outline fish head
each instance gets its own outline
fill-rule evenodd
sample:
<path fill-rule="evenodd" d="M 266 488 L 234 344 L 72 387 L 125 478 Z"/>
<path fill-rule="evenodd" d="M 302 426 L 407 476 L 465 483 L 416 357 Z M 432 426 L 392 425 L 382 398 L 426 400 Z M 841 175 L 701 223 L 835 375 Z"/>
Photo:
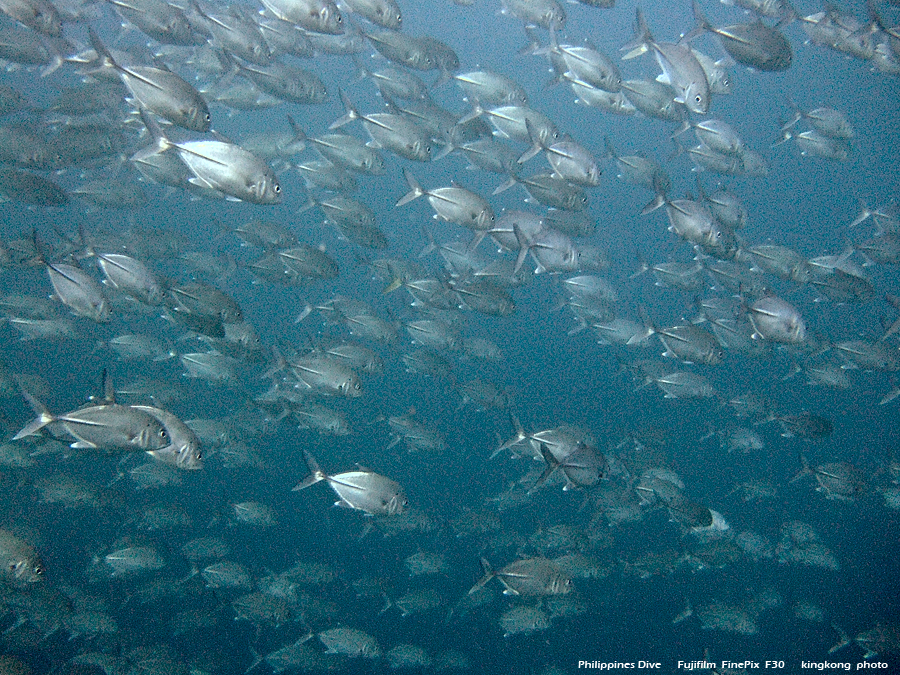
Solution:
<path fill-rule="evenodd" d="M 253 202 L 261 204 L 273 204 L 280 203 L 282 198 L 281 195 L 282 190 L 279 182 L 273 173 L 262 176 L 255 184 L 250 186 L 250 190 Z"/>
<path fill-rule="evenodd" d="M 380 3 L 376 9 L 376 13 L 379 18 L 379 24 L 389 29 L 399 30 L 402 24 L 402 14 L 399 8 L 392 2 Z"/>
<path fill-rule="evenodd" d="M 192 439 L 175 448 L 175 463 L 178 468 L 185 470 L 198 470 L 203 468 L 203 464 L 202 451 L 198 441 Z"/>
<path fill-rule="evenodd" d="M 28 557 L 24 557 L 9 560 L 9 574 L 15 579 L 16 583 L 24 585 L 41 582 L 44 577 L 44 569 L 43 565 L 39 560 Z"/>
<path fill-rule="evenodd" d="M 161 449 L 167 447 L 170 443 L 170 437 L 168 432 L 162 424 L 155 420 L 156 424 L 149 424 L 139 433 L 134 442 L 138 447 L 149 449 Z"/>
<path fill-rule="evenodd" d="M 805 322 L 799 314 L 794 314 L 786 317 L 786 333 L 792 343 L 801 343 L 805 341 L 806 337 L 806 326 Z"/>
<path fill-rule="evenodd" d="M 371 155 L 364 158 L 361 163 L 361 168 L 367 173 L 373 175 L 383 175 L 386 171 L 384 160 L 379 156 L 375 155 Z"/>
<path fill-rule="evenodd" d="M 263 42 L 259 41 L 254 43 L 251 47 L 251 52 L 253 56 L 252 62 L 262 64 L 266 63 L 272 58 L 272 54 L 267 45 Z"/>
<path fill-rule="evenodd" d="M 689 110 L 697 114 L 705 114 L 709 112 L 710 99 L 707 82 L 691 82 L 685 89 L 683 93 L 684 103 Z"/>
<path fill-rule="evenodd" d="M 385 506 L 385 510 L 388 515 L 397 515 L 405 512 L 409 504 L 408 500 L 405 494 L 400 491 L 392 496 Z"/>
<path fill-rule="evenodd" d="M 563 8 L 555 3 L 549 3 L 546 11 L 542 14 L 540 24 L 549 28 L 551 27 L 558 31 L 563 28 L 566 22 L 567 17 Z"/>
<path fill-rule="evenodd" d="M 195 104 L 188 107 L 184 112 L 184 126 L 189 129 L 194 131 L 203 132 L 209 131 L 212 119 L 209 109 L 204 105 Z"/>
<path fill-rule="evenodd" d="M 495 215 L 490 208 L 486 208 L 479 212 L 476 219 L 477 229 L 480 230 L 488 230 L 492 228 L 496 221 Z"/>
<path fill-rule="evenodd" d="M 430 161 L 432 157 L 432 146 L 428 143 L 424 143 L 419 140 L 415 140 L 409 147 L 410 155 L 422 161 Z"/>
<path fill-rule="evenodd" d="M 338 388 L 341 394 L 341 395 L 353 398 L 358 397 L 362 394 L 360 380 L 354 375 L 348 377 L 340 384 Z"/>
<path fill-rule="evenodd" d="M 343 19 L 341 14 L 336 5 L 330 2 L 323 2 L 316 17 L 315 23 L 322 33 L 334 35 L 338 35 L 344 33 Z"/>

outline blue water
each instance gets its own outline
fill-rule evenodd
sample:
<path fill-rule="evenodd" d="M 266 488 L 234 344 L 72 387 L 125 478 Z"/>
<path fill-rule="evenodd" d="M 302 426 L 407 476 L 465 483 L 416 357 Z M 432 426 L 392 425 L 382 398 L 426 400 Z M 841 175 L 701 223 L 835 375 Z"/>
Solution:
<path fill-rule="evenodd" d="M 54 412 L 73 410 L 101 392 L 101 370 L 108 368 L 118 386 L 149 376 L 185 392 L 166 407 L 181 417 L 232 421 L 231 443 L 244 442 L 259 456 L 258 466 L 228 467 L 222 449 L 208 447 L 203 471 L 178 473 L 180 484 L 142 490 L 126 473 L 145 458 L 78 451 L 35 456 L 31 468 L 0 467 L 0 525 L 33 543 L 47 566 L 45 586 L 77 608 L 100 607 L 119 624 L 115 634 L 79 637 L 64 625 L 71 612 L 33 591 L 34 612 L 8 601 L 0 615 L 0 651 L 27 662 L 35 673 L 80 672 L 69 661 L 81 653 L 102 652 L 132 660 L 135 647 L 169 645 L 179 663 L 221 675 L 244 673 L 257 653 L 264 656 L 310 632 L 344 624 L 374 635 L 384 653 L 399 644 L 417 644 L 434 656 L 451 647 L 465 653 L 475 673 L 576 672 L 579 661 L 661 662 L 663 672 L 675 672 L 678 660 L 784 660 L 786 672 L 800 672 L 800 660 L 822 661 L 838 638 L 834 623 L 853 636 L 880 624 L 898 625 L 898 512 L 883 495 L 896 477 L 897 401 L 878 403 L 897 383 L 892 373 L 849 370 L 849 390 L 809 386 L 803 373 L 786 378 L 811 350 L 778 347 L 760 359 L 727 352 L 723 366 L 686 366 L 658 357 L 663 347 L 652 337 L 649 350 L 600 345 L 592 329 L 572 333 L 577 324 L 563 302 L 560 274 L 540 274 L 512 292 L 518 311 L 502 319 L 463 311 L 459 327 L 467 338 L 490 338 L 504 354 L 501 362 L 479 362 L 448 351 L 458 383 L 480 377 L 508 393 L 510 409 L 465 407 L 451 382 L 406 372 L 401 356 L 410 349 L 405 329 L 394 346 L 356 338 L 320 310 L 295 323 L 305 304 L 316 307 L 339 295 L 366 301 L 384 319 L 401 322 L 420 318 L 403 289 L 388 294 L 368 263 L 381 256 L 416 261 L 433 276 L 442 274 L 438 255 L 418 256 L 428 243 L 423 226 L 440 242 L 470 240 L 468 230 L 434 219 L 425 199 L 394 208 L 408 189 L 400 171 L 405 167 L 428 189 L 457 183 L 488 198 L 494 210 L 527 208 L 521 186 L 491 197 L 502 176 L 470 170 L 459 152 L 425 165 L 383 153 L 389 167 L 384 177 L 359 176 L 355 197 L 374 210 L 391 246 L 374 252 L 340 239 L 316 209 L 301 211 L 309 196 L 297 171 L 278 168 L 284 200 L 273 206 L 197 198 L 142 181 L 148 202 L 134 210 L 98 209 L 75 199 L 64 209 L 3 203 L 0 243 L 28 235 L 33 227 L 45 242 L 58 242 L 54 228 L 69 234 L 134 227 L 179 233 L 182 250 L 234 256 L 241 267 L 224 280 L 198 276 L 235 298 L 267 347 L 302 349 L 328 338 L 353 339 L 375 350 L 386 362 L 382 375 L 364 375 L 362 398 L 316 400 L 346 413 L 353 435 L 333 438 L 276 419 L 251 401 L 269 388 L 265 362 L 243 364 L 238 382 L 219 384 L 187 378 L 178 360 L 120 362 L 104 342 L 125 332 L 168 338 L 180 353 L 206 350 L 179 327 L 126 299 L 103 326 L 75 316 L 76 339 L 26 341 L 8 324 L 0 324 L 0 360 L 12 374 L 44 378 L 43 402 Z M 794 49 L 794 65 L 784 73 L 759 73 L 734 65 L 735 94 L 715 97 L 709 115 L 729 122 L 770 165 L 767 177 L 700 176 L 708 192 L 721 183 L 740 197 L 751 216 L 742 241 L 788 245 L 807 258 L 840 253 L 876 233 L 871 220 L 850 231 L 861 202 L 886 209 L 899 192 L 897 77 L 871 71 L 871 65 L 809 43 L 797 22 L 783 27 Z M 533 107 L 601 159 L 606 135 L 621 155 L 644 153 L 660 162 L 673 178 L 672 199 L 696 194 L 695 172 L 687 156 L 673 156 L 672 124 L 640 116 L 618 117 L 573 103 L 576 96 L 563 83 L 549 88 L 546 59 L 518 53 L 529 41 L 520 21 L 489 0 L 468 8 L 434 0 L 402 3 L 405 33 L 438 37 L 458 52 L 463 71 L 484 68 L 508 75 L 526 89 Z M 618 290 L 618 314 L 670 326 L 696 316 L 695 299 L 712 295 L 656 286 L 651 274 L 633 277 L 641 262 L 691 261 L 692 248 L 667 229 L 665 210 L 639 215 L 651 192 L 619 181 L 613 162 L 604 159 L 601 185 L 588 191 L 597 233 L 584 241 L 606 250 L 611 266 L 601 274 Z M 605 566 L 604 578 L 573 580 L 585 612 L 530 635 L 504 636 L 497 620 L 509 607 L 541 601 L 502 596 L 495 580 L 493 602 L 447 620 L 448 612 L 480 577 L 482 555 L 498 568 L 524 555 L 556 557 L 579 550 Z M 338 581 L 298 590 L 331 605 L 325 612 L 294 606 L 295 618 L 278 626 L 233 619 L 236 591 L 205 589 L 180 547 L 202 535 L 220 537 L 256 580 L 302 561 L 329 564 Z M 494 499 L 538 463 L 491 453 L 513 434 L 512 411 L 529 433 L 565 424 L 584 429 L 616 468 L 598 487 L 564 492 L 552 482 L 515 508 L 500 511 Z M 234 113 L 211 104 L 214 131 L 236 142 L 249 132 L 286 128 L 289 112 L 309 136 L 320 135 L 343 113 L 337 91 L 343 89 L 362 112 L 380 111 L 383 103 L 346 55 L 291 61 L 320 75 L 330 91 L 326 104 Z M 609 525 L 597 503 L 599 492 L 636 505 L 631 479 L 652 466 L 677 472 L 688 497 L 721 514 L 731 527 L 716 540 L 734 553 L 722 566 L 695 563 L 703 544 L 659 509 L 642 508 L 639 521 Z M 818 345 L 853 339 L 878 340 L 898 313 L 882 296 L 899 292 L 895 267 L 875 264 L 864 268 L 877 292 L 869 301 L 837 303 L 811 288 L 765 275 L 771 290 L 798 307 Z M 301 451 L 311 451 L 327 471 L 341 472 L 362 464 L 399 481 L 432 528 L 391 535 L 361 513 L 333 508 L 334 494 L 323 484 L 297 494 L 290 489 L 307 474 Z M 244 266 L 262 254 L 224 231 L 258 217 L 281 223 L 305 243 L 322 246 L 340 265 L 340 277 L 292 288 L 256 281 Z M 858 133 L 846 163 L 801 155 L 792 142 L 773 147 L 789 94 L 803 110 L 826 105 L 844 112 Z M 632 34 L 635 3 L 622 0 L 610 11 L 569 3 L 561 40 L 574 45 L 586 39 L 615 59 Z M 756 532 L 776 547 L 791 520 L 809 524 L 840 565 L 838 570 L 751 556 L 733 544 L 741 532 Z M 783 437 L 778 423 L 738 418 L 727 400 L 752 392 L 782 416 L 809 411 L 832 420 L 834 433 L 821 441 Z M 707 377 L 720 395 L 709 399 L 669 399 L 634 373 L 634 362 L 650 358 Z M 866 488 L 852 501 L 826 499 L 809 475 L 796 481 L 801 452 L 814 465 L 849 461 L 866 477 Z M 46 78 L 27 68 L 7 68 L 0 81 L 21 91 L 36 108 L 50 105 L 59 89 L 82 82 L 75 66 L 67 64 Z M 443 606 L 404 619 L 379 598 L 358 598 L 350 583 L 365 576 L 379 577 L 390 599 L 427 586 L 441 594 Z M 413 454 L 393 441 L 385 417 L 409 412 L 441 431 L 449 449 Z M 161 569 L 118 578 L 91 563 L 117 547 L 153 545 L 167 562 Z M 641 7 L 657 39 L 671 41 L 694 26 L 688 3 L 643 3 Z M 98 495 L 98 507 L 43 503 L 34 482 L 62 475 L 77 479 Z M 46 296 L 52 291 L 42 265 L 0 268 L 0 292 Z M 753 636 L 702 626 L 699 614 L 717 602 L 749 610 L 759 627 Z M 117 167 L 87 165 L 40 173 L 68 190 L 91 178 L 140 179 L 126 162 Z M 121 30 L 109 7 L 100 6 L 91 22 L 106 43 L 118 49 L 147 42 L 141 34 Z M 148 533 L 137 528 L 144 510 L 156 505 L 178 505 L 192 524 Z M 255 500 L 273 508 L 278 523 L 269 529 L 233 523 L 230 504 Z M 7 440 L 31 419 L 31 410 L 12 388 L 0 401 L 0 422 Z M 450 571 L 412 580 L 402 561 L 419 550 L 446 554 Z M 537 530 L 559 524 L 586 534 L 580 546 L 544 548 L 526 542 Z M 761 435 L 764 449 L 727 453 L 714 435 L 744 425 Z M 470 110 L 454 82 L 433 87 L 433 100 L 461 116 Z M 170 255 L 144 262 L 181 284 L 194 278 L 182 261 Z M 473 511 L 499 519 L 497 532 L 465 534 L 459 520 Z M 642 576 L 632 569 L 650 554 L 695 558 Z M 650 55 L 620 64 L 624 78 L 656 77 L 658 70 Z M 704 9 L 716 25 L 747 20 L 741 10 L 704 1 Z M 775 496 L 745 502 L 736 488 L 750 480 L 773 485 Z M 210 617 L 207 624 L 176 633 L 171 621 L 186 609 Z M 387 659 L 338 662 L 345 672 L 388 672 Z M 797 601 L 812 602 L 825 612 L 821 623 L 794 616 Z M 751 612 L 748 602 L 765 590 L 778 594 L 773 607 Z M 864 651 L 852 644 L 827 660 L 862 663 Z M 725 55 L 715 40 L 701 36 L 694 44 L 717 59 Z M 86 29 L 72 22 L 64 33 L 77 44 L 86 44 Z M 167 585 L 159 600 L 140 599 L 155 581 Z M 851 2 L 843 8 L 864 22 L 865 3 Z M 526 165 L 525 174 L 548 170 L 540 155 Z M 371 68 L 387 63 L 366 51 L 357 57 Z M 817 2 L 797 2 L 801 16 L 820 11 Z M 895 652 L 874 657 L 900 673 Z M 672 625 L 689 599 L 695 616 Z M 477 251 L 496 260 L 496 246 L 485 240 Z M 168 63 L 189 81 L 196 74 L 188 66 Z M 366 138 L 358 121 L 341 131 Z M 896 336 L 884 342 L 898 358 Z M 133 138 L 125 156 L 144 143 Z M 90 260 L 81 265 L 102 278 Z"/>

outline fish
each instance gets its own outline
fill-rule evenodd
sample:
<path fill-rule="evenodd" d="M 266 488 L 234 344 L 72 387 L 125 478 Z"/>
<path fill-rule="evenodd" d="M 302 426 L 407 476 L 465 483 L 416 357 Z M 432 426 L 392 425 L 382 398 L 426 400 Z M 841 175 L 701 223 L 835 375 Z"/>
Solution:
<path fill-rule="evenodd" d="M 53 181 L 29 172 L 12 168 L 0 168 L 0 199 L 44 206 L 62 206 L 68 203 L 70 199 L 69 195 Z"/>
<path fill-rule="evenodd" d="M 545 630 L 551 625 L 548 615 L 542 610 L 536 607 L 524 606 L 516 606 L 505 611 L 499 618 L 499 623 L 505 638 L 520 634 L 527 635 Z"/>
<path fill-rule="evenodd" d="M 313 355 L 290 360 L 288 365 L 302 387 L 312 393 L 328 396 L 338 396 L 354 398 L 360 396 L 362 392 L 362 386 L 358 376 L 348 365 L 336 359 L 318 355 Z"/>
<path fill-rule="evenodd" d="M 117 74 L 138 105 L 183 128 L 200 132 L 209 131 L 212 119 L 209 109 L 202 95 L 192 86 L 176 74 L 164 69 L 148 66 L 123 66 L 117 63 L 91 28 L 88 35 L 100 61 L 99 68 L 112 70 Z"/>
<path fill-rule="evenodd" d="M 98 323 L 106 323 L 110 321 L 112 312 L 110 305 L 99 284 L 90 276 L 78 267 L 64 263 L 51 263 L 44 258 L 42 253 L 38 258 L 44 264 L 56 298 L 76 315 L 88 318 Z"/>
<path fill-rule="evenodd" d="M 562 45 L 558 42 L 556 29 L 554 25 L 550 30 L 550 47 L 546 49 L 536 49 L 534 53 L 550 55 L 561 60 L 560 67 L 557 71 L 558 77 L 577 82 L 614 94 L 620 90 L 622 78 L 617 66 L 610 58 L 591 45 Z M 552 66 L 554 58 L 550 58 Z"/>
<path fill-rule="evenodd" d="M 586 444 L 580 442 L 572 449 L 567 448 L 557 454 L 552 452 L 545 443 L 539 443 L 540 454 L 548 466 L 530 489 L 529 493 L 533 492 L 547 481 L 554 471 L 560 470 L 566 478 L 565 490 L 572 488 L 589 487 L 597 484 L 607 474 L 607 465 L 604 457 Z"/>
<path fill-rule="evenodd" d="M 8 530 L 0 529 L 0 563 L 2 563 L 2 574 L 0 574 L 0 585 L 15 588 L 26 588 L 34 584 L 41 583 L 45 578 L 45 567 L 34 547 Z"/>
<path fill-rule="evenodd" d="M 625 48 L 630 50 L 623 58 L 630 59 L 648 51 L 652 51 L 662 71 L 660 82 L 672 86 L 677 94 L 673 100 L 684 105 L 692 112 L 699 114 L 707 114 L 711 103 L 711 94 L 705 71 L 696 58 L 687 43 L 657 43 L 652 36 L 641 11 L 636 9 L 636 36 L 634 41 Z"/>
<path fill-rule="evenodd" d="M 785 344 L 799 344 L 806 340 L 807 333 L 806 322 L 793 305 L 775 295 L 767 295 L 753 302 L 747 309 L 747 315 L 753 326 L 757 338 Z"/>
<path fill-rule="evenodd" d="M 57 423 L 75 440 L 70 447 L 78 449 L 100 449 L 134 451 L 159 450 L 169 445 L 170 437 L 165 427 L 159 420 L 145 412 L 129 406 L 114 403 L 90 406 L 59 415 L 51 414 L 44 405 L 24 390 L 23 394 L 37 414 L 36 418 L 14 436 L 13 441 L 37 434 L 48 425 Z"/>
<path fill-rule="evenodd" d="M 454 186 L 425 191 L 410 171 L 404 169 L 404 175 L 410 190 L 395 206 L 402 206 L 425 195 L 435 212 L 435 217 L 445 221 L 461 225 L 473 230 L 482 236 L 493 227 L 495 220 L 495 214 L 489 203 L 479 195 L 463 188 Z"/>
<path fill-rule="evenodd" d="M 141 109 L 141 117 L 153 137 L 153 144 L 133 155 L 131 159 L 137 161 L 174 148 L 181 159 L 194 175 L 189 182 L 201 188 L 235 201 L 244 201 L 256 204 L 274 204 L 281 201 L 281 187 L 273 171 L 264 161 L 237 145 L 223 141 L 190 141 L 175 144 L 166 137 L 155 122 Z"/>
<path fill-rule="evenodd" d="M 327 649 L 326 653 L 335 654 L 340 654 L 350 657 L 359 657 L 373 659 L 378 659 L 381 655 L 381 650 L 375 638 L 362 631 L 346 627 L 337 627 L 315 634 Z"/>
<path fill-rule="evenodd" d="M 498 578 L 504 588 L 504 595 L 523 596 L 536 596 L 559 595 L 570 593 L 573 589 L 572 580 L 550 560 L 543 558 L 525 558 L 513 562 L 496 571 L 492 568 L 486 559 L 481 558 L 484 575 L 469 591 L 469 595 L 478 591 L 494 578 Z"/>
<path fill-rule="evenodd" d="M 194 31 L 190 21 L 183 10 L 162 0 L 110 0 L 116 11 L 124 19 L 135 26 L 142 32 L 159 42 L 170 45 L 188 46 L 199 45 L 205 43 L 205 36 Z"/>
<path fill-rule="evenodd" d="M 340 499 L 334 505 L 362 511 L 367 515 L 400 515 L 408 508 L 408 500 L 404 490 L 396 481 L 361 467 L 357 470 L 331 475 L 325 474 L 309 451 L 304 451 L 304 456 L 311 473 L 308 477 L 296 485 L 292 490 L 297 491 L 303 490 L 323 480 L 327 481 Z"/>
<path fill-rule="evenodd" d="M 528 95 L 524 88 L 511 78 L 503 74 L 484 70 L 477 70 L 453 75 L 454 82 L 472 99 L 480 105 L 489 107 L 493 106 L 497 107 L 511 105 L 528 106 Z"/>
<path fill-rule="evenodd" d="M 328 97 L 328 92 L 326 86 L 316 74 L 301 68 L 278 61 L 270 63 L 259 65 L 251 63 L 247 64 L 238 63 L 237 67 L 239 71 L 259 88 L 259 90 L 281 100 L 302 105 L 324 104 Z M 296 137 L 291 135 L 291 141 L 295 141 Z"/>
<path fill-rule="evenodd" d="M 252 590 L 253 583 L 250 575 L 244 566 L 239 563 L 228 561 L 223 561 L 206 566 L 200 573 L 209 588 L 227 588 L 242 589 L 248 591 Z"/>
<path fill-rule="evenodd" d="M 571 140 L 565 139 L 549 144 L 541 139 L 539 134 L 526 118 L 526 126 L 533 144 L 533 148 L 518 159 L 518 163 L 523 163 L 543 150 L 547 159 L 553 170 L 553 175 L 574 184 L 589 187 L 595 187 L 599 184 L 602 171 L 593 155 L 582 146 Z"/>
<path fill-rule="evenodd" d="M 337 6 L 330 0 L 264 0 L 263 5 L 280 20 L 293 24 L 297 24 L 310 31 L 330 35 L 339 35 L 345 32 L 343 17 Z"/>
<path fill-rule="evenodd" d="M 789 41 L 780 31 L 765 24 L 758 19 L 751 23 L 741 23 L 719 28 L 712 26 L 704 16 L 697 0 L 693 0 L 692 7 L 699 31 L 711 32 L 718 37 L 724 49 L 738 62 L 764 72 L 781 72 L 790 68 L 793 61 L 793 54 Z"/>
<path fill-rule="evenodd" d="M 396 30 L 400 29 L 402 22 L 402 13 L 398 4 L 393 0 L 345 0 L 346 6 L 353 12 L 365 18 L 369 21 L 381 27 Z"/>
<path fill-rule="evenodd" d="M 132 546 L 112 551 L 105 555 L 102 560 L 110 569 L 113 577 L 122 577 L 160 569 L 165 566 L 165 561 L 157 551 L 152 546 Z"/>

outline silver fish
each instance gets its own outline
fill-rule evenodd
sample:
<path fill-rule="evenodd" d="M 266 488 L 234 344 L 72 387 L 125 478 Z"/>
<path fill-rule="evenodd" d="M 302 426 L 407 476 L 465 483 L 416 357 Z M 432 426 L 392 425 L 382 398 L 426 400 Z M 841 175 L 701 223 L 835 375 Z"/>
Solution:
<path fill-rule="evenodd" d="M 180 418 L 165 410 L 152 406 L 134 405 L 133 408 L 147 413 L 159 421 L 164 427 L 169 437 L 169 444 L 162 448 L 146 451 L 154 458 L 184 470 L 197 470 L 203 468 L 201 444 L 200 440 L 190 427 L 185 424 Z"/>
<path fill-rule="evenodd" d="M 311 472 L 309 476 L 292 489 L 296 491 L 303 490 L 325 479 L 340 498 L 335 505 L 362 511 L 368 515 L 393 515 L 402 514 L 408 506 L 408 500 L 402 487 L 391 479 L 360 467 L 359 470 L 330 475 L 323 472 L 314 458 L 307 450 L 303 452 Z"/>
<path fill-rule="evenodd" d="M 382 27 L 396 30 L 400 29 L 402 21 L 402 15 L 399 5 L 393 0 L 344 0 L 344 2 L 351 11 L 362 16 L 373 23 Z"/>
<path fill-rule="evenodd" d="M 263 5 L 278 18 L 284 21 L 299 25 L 312 32 L 333 35 L 338 35 L 344 32 L 343 18 L 337 6 L 329 0 L 263 0 Z"/>
<path fill-rule="evenodd" d="M 494 226 L 495 217 L 493 210 L 488 202 L 478 195 L 464 188 L 454 186 L 450 187 L 437 188 L 433 190 L 424 190 L 412 174 L 404 168 L 404 175 L 411 190 L 396 205 L 402 206 L 422 196 L 426 196 L 435 212 L 436 218 L 464 226 L 483 234 Z"/>
<path fill-rule="evenodd" d="M 156 123 L 142 110 L 141 115 L 154 140 L 154 144 L 135 154 L 131 160 L 136 161 L 143 157 L 175 148 L 181 159 L 194 175 L 190 182 L 235 201 L 245 201 L 257 204 L 274 204 L 281 201 L 281 187 L 273 171 L 264 161 L 237 145 L 222 141 L 189 141 L 182 143 L 174 143 L 164 136 Z"/>
<path fill-rule="evenodd" d="M 196 89 L 174 73 L 160 68 L 145 66 L 124 67 L 116 62 L 94 32 L 90 30 L 91 41 L 100 61 L 100 68 L 114 70 L 139 105 L 183 128 L 201 132 L 209 130 L 211 122 L 211 116 L 205 101 Z"/>
<path fill-rule="evenodd" d="M 761 71 L 770 72 L 784 71 L 790 68 L 793 56 L 791 46 L 787 39 L 780 31 L 765 24 L 758 20 L 750 23 L 719 27 L 712 26 L 702 13 L 697 0 L 693 0 L 693 12 L 700 31 L 707 31 L 719 37 L 723 47 L 736 61 Z"/>
<path fill-rule="evenodd" d="M 503 586 L 505 595 L 538 596 L 557 595 L 570 593 L 573 589 L 572 581 L 565 573 L 550 560 L 538 557 L 522 559 L 511 563 L 498 570 L 494 571 L 486 559 L 481 559 L 484 575 L 469 592 L 469 595 L 481 589 L 493 578 L 498 578 Z"/>
<path fill-rule="evenodd" d="M 707 114 L 711 101 L 711 94 L 705 71 L 697 60 L 687 43 L 657 43 L 653 38 L 639 8 L 636 12 L 637 36 L 635 40 L 637 47 L 628 52 L 623 58 L 630 59 L 648 51 L 652 51 L 662 71 L 660 82 L 671 85 L 677 93 L 675 101 L 683 104 L 692 112 L 699 114 Z"/>
<path fill-rule="evenodd" d="M 767 295 L 752 303 L 747 310 L 748 317 L 752 323 L 755 331 L 754 337 L 786 344 L 798 344 L 804 342 L 806 338 L 806 324 L 801 315 L 795 307 L 786 301 L 773 295 Z"/>
<path fill-rule="evenodd" d="M 36 551 L 30 544 L 4 529 L 0 529 L 0 572 L 0 584 L 21 587 L 43 581 L 45 568 Z"/>
<path fill-rule="evenodd" d="M 39 401 L 26 392 L 22 392 L 39 416 L 14 436 L 14 440 L 34 435 L 49 424 L 58 423 L 77 440 L 70 446 L 74 448 L 111 449 L 134 451 L 160 450 L 170 444 L 170 437 L 163 424 L 154 417 L 143 411 L 128 406 L 113 403 L 82 408 L 60 415 L 53 415 Z"/>

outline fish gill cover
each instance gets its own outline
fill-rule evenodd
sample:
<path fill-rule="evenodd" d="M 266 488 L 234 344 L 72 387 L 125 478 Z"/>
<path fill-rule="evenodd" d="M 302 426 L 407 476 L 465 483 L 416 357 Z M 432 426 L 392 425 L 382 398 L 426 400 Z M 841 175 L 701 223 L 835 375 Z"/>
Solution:
<path fill-rule="evenodd" d="M 0 0 L 0 432 L 0 643 L 8 673 L 258 673 L 287 671 L 576 672 L 579 661 L 632 661 L 773 660 L 891 661 L 900 647 L 896 593 L 900 461 L 896 452 L 900 321 L 897 100 L 900 13 L 893 2 L 657 2 L 302 0 L 216 2 Z"/>

